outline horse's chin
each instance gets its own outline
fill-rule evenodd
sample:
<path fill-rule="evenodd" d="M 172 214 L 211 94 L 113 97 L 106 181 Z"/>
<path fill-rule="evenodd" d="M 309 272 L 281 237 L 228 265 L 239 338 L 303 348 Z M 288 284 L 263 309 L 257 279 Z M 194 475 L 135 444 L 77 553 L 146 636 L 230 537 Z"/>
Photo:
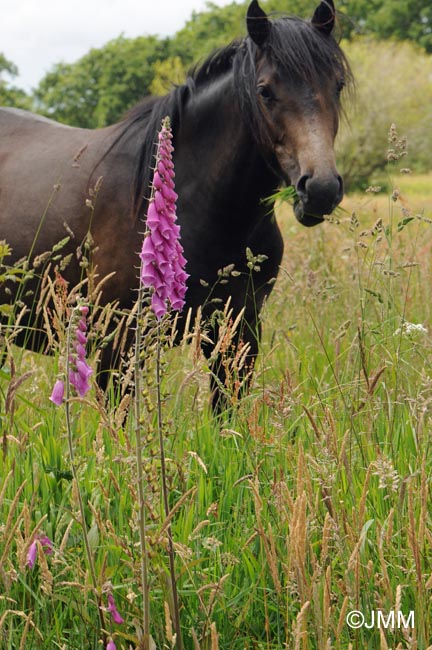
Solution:
<path fill-rule="evenodd" d="M 304 212 L 303 204 L 300 200 L 296 200 L 294 204 L 294 213 L 296 218 L 303 226 L 310 227 L 320 224 L 324 221 L 324 217 L 316 215 L 309 214 Z"/>

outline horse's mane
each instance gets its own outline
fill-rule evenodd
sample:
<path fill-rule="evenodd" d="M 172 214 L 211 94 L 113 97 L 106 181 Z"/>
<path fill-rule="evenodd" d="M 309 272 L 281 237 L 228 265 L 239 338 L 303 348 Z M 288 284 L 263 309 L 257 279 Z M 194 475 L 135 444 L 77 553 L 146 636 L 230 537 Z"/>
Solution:
<path fill-rule="evenodd" d="M 232 71 L 234 87 L 244 115 L 258 143 L 265 145 L 268 135 L 263 125 L 261 109 L 257 100 L 255 62 L 262 52 L 281 69 L 288 73 L 293 82 L 302 80 L 317 86 L 334 76 L 335 68 L 339 68 L 341 75 L 348 84 L 352 79 L 349 65 L 337 42 L 331 37 L 324 35 L 309 22 L 294 17 L 280 17 L 272 21 L 269 37 L 260 51 L 248 36 L 216 50 L 203 61 L 190 69 L 185 84 L 174 86 L 166 96 L 146 98 L 130 110 L 119 125 L 120 133 L 118 140 L 122 139 L 137 126 L 142 126 L 140 137 L 142 143 L 136 167 L 134 185 L 134 213 L 136 217 L 142 216 L 144 205 L 148 199 L 153 170 L 157 133 L 164 117 L 170 117 L 174 140 L 182 119 L 184 109 L 189 98 L 199 92 L 201 88 L 221 76 Z"/>

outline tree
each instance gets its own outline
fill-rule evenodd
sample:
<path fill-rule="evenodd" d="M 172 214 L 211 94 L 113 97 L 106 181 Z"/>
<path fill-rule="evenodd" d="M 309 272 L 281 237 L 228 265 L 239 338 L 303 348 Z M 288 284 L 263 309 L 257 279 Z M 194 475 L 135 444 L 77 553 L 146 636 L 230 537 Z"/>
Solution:
<path fill-rule="evenodd" d="M 186 23 L 184 27 L 177 32 L 171 41 L 170 47 L 172 55 L 180 57 L 184 65 L 189 66 L 208 55 L 212 51 L 245 34 L 245 16 L 248 3 L 239 4 L 233 3 L 222 8 L 208 1 L 206 10 L 199 12 L 193 12 L 191 17 Z"/>
<path fill-rule="evenodd" d="M 118 121 L 127 110 L 150 92 L 150 86 L 154 76 L 153 64 L 167 57 L 167 41 L 151 36 L 128 39 L 121 36 L 99 49 L 93 49 L 74 64 L 57 64 L 43 79 L 35 92 L 37 110 L 42 113 L 67 124 L 89 128 L 101 127 Z"/>
<path fill-rule="evenodd" d="M 410 40 L 424 48 L 427 52 L 432 53 L 432 3 L 428 0 L 342 0 L 340 7 L 348 17 L 344 22 L 344 35 L 349 36 L 355 33 L 372 34 L 381 39 L 393 38 L 399 40 Z"/>
<path fill-rule="evenodd" d="M 337 142 L 339 167 L 348 188 L 360 187 L 364 188 L 379 178 L 386 166 L 387 136 L 391 124 L 395 122 L 400 135 L 406 136 L 408 145 L 408 155 L 401 165 L 419 171 L 432 170 L 432 151 L 430 145 L 430 134 L 432 130 L 432 83 L 432 57 L 410 43 L 399 43 L 395 41 L 378 41 L 364 37 L 343 45 L 353 68 L 357 88 L 354 102 L 347 107 L 348 119 L 343 124 Z"/>
<path fill-rule="evenodd" d="M 186 71 L 184 66 L 180 57 L 176 56 L 156 61 L 153 68 L 154 77 L 149 88 L 151 95 L 160 96 L 166 94 L 174 84 L 181 84 L 185 81 L 186 75 Z"/>
<path fill-rule="evenodd" d="M 18 74 L 18 68 L 0 52 L 0 106 L 12 106 L 27 109 L 31 107 L 31 99 L 23 90 L 11 84 L 9 80 L 3 78 L 4 76 L 12 78 L 16 77 Z"/>
<path fill-rule="evenodd" d="M 245 19 L 250 0 L 245 0 L 241 3 L 234 2 L 223 7 L 218 6 L 211 2 L 207 2 L 205 10 L 198 12 L 194 11 L 184 27 L 177 32 L 171 40 L 170 47 L 172 54 L 180 57 L 185 65 L 189 66 L 209 54 L 216 48 L 222 47 L 231 41 L 246 34 L 246 24 Z M 267 13 L 279 13 L 283 15 L 295 15 L 307 18 L 311 17 L 318 0 L 260 0 L 260 4 Z"/>

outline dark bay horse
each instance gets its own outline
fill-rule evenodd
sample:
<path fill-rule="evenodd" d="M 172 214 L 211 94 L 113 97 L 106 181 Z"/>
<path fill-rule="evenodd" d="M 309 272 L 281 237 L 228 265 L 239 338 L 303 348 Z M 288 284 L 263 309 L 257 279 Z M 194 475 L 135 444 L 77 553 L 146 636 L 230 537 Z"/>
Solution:
<path fill-rule="evenodd" d="M 247 14 L 247 36 L 215 52 L 191 72 L 185 83 L 161 98 L 148 98 L 134 108 L 121 123 L 97 131 L 71 127 L 16 109 L 0 109 L 0 239 L 5 239 L 13 248 L 13 259 L 42 254 L 67 235 L 73 234 L 64 252 L 74 254 L 63 275 L 73 287 L 82 274 L 75 252 L 90 228 L 95 248 L 93 260 L 100 278 L 115 272 L 103 288 L 103 302 L 118 301 L 121 308 L 131 308 L 136 297 L 138 252 L 141 245 L 157 132 L 163 117 L 170 116 L 174 134 L 176 182 L 179 220 L 189 275 L 186 310 L 204 305 L 207 320 L 217 307 L 207 300 L 209 288 L 217 280 L 218 270 L 233 264 L 241 272 L 216 286 L 213 296 L 223 304 L 230 297 L 234 317 L 244 308 L 241 339 L 250 346 L 248 360 L 251 365 L 257 353 L 260 333 L 259 314 L 264 300 L 270 292 L 282 258 L 283 242 L 275 218 L 261 201 L 284 183 L 295 187 L 298 197 L 293 208 L 297 219 L 306 226 L 318 225 L 341 201 L 344 186 L 335 165 L 334 146 L 340 111 L 340 93 L 351 71 L 333 35 L 335 12 L 332 0 L 321 1 L 310 22 L 284 16 L 270 20 L 255 0 L 251 1 Z M 43 324 L 34 310 L 29 310 L 28 324 L 36 335 L 26 338 L 26 346 L 42 350 Z M 266 256 L 251 280 L 245 253 L 246 249 Z M 85 205 L 89 190 L 101 176 L 102 181 L 93 212 Z M 0 287 L 0 304 L 15 300 L 13 287 Z M 224 365 L 214 364 L 220 382 L 225 383 Z M 107 349 L 102 360 L 102 370 L 112 366 Z M 220 397 L 214 390 L 214 405 Z M 213 388 L 222 386 L 215 378 Z M 23 298 L 31 304 L 35 297 Z"/>

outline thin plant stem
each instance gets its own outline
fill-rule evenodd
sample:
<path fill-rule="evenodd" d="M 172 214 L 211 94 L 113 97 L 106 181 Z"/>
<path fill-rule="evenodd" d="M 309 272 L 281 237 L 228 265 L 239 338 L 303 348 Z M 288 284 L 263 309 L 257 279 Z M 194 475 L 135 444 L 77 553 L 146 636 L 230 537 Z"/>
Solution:
<path fill-rule="evenodd" d="M 143 477 L 143 465 L 142 461 L 143 451 L 141 417 L 141 396 L 140 377 L 141 373 L 140 354 L 140 345 L 142 333 L 142 313 L 143 291 L 141 283 L 139 284 L 138 296 L 134 367 L 134 406 L 136 426 L 136 458 L 138 489 L 139 511 L 139 529 L 141 556 L 141 577 L 143 593 L 143 650 L 150 650 L 150 604 L 149 595 L 148 562 L 146 538 L 145 507 Z"/>
<path fill-rule="evenodd" d="M 167 477 L 165 455 L 163 434 L 162 413 L 161 384 L 161 339 L 160 324 L 158 320 L 157 327 L 156 364 L 156 381 L 157 403 L 157 423 L 160 451 L 162 486 L 163 500 L 166 519 L 169 518 L 170 511 L 168 499 Z M 167 527 L 168 543 L 168 550 L 173 603 L 174 625 L 176 632 L 176 646 L 177 650 L 183 650 L 182 636 L 181 633 L 179 608 L 177 586 L 175 573 L 174 556 L 174 549 L 172 535 L 171 523 L 169 522 Z"/>
<path fill-rule="evenodd" d="M 143 650 L 150 650 L 150 609 L 147 548 L 146 537 L 146 529 L 144 487 L 143 481 L 144 477 L 142 460 L 143 452 L 141 421 L 141 384 L 140 379 L 141 375 L 140 352 L 142 333 L 142 325 L 144 290 L 140 279 L 138 289 L 135 341 L 134 374 L 134 411 L 136 426 L 136 458 L 138 489 L 139 511 L 139 529 L 141 556 L 141 578 L 143 593 Z M 158 158 L 160 144 L 158 141 L 157 148 L 156 161 Z M 154 196 L 154 187 L 152 187 L 150 201 Z M 142 263 L 141 261 L 140 274 L 140 278 L 142 273 Z"/>
<path fill-rule="evenodd" d="M 65 393 L 65 410 L 67 434 L 68 443 L 72 473 L 75 482 L 78 499 L 83 536 L 87 560 L 93 587 L 97 600 L 97 606 L 99 619 L 104 642 L 105 642 L 105 624 L 102 606 L 101 596 L 99 590 L 93 556 L 89 542 L 87 526 L 86 526 L 84 505 L 80 488 L 74 450 L 71 419 L 70 386 L 69 372 L 70 368 L 71 343 L 73 318 L 76 307 L 70 318 L 67 331 L 66 348 L 66 370 Z"/>

